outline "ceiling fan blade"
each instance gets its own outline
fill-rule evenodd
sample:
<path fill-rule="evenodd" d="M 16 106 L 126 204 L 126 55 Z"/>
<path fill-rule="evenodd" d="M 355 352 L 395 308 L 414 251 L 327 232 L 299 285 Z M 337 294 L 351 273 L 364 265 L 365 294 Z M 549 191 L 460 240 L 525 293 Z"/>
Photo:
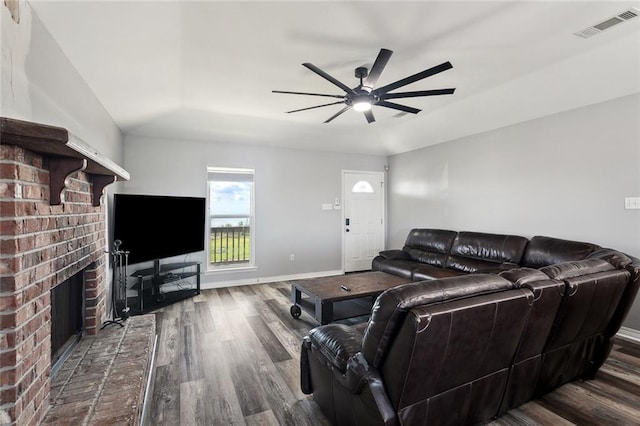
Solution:
<path fill-rule="evenodd" d="M 344 95 L 340 95 L 320 94 L 316 93 L 300 92 L 284 91 L 272 90 L 272 93 L 289 94 L 304 95 L 319 96 L 326 97 L 330 97 L 344 99 Z"/>
<path fill-rule="evenodd" d="M 381 99 L 393 99 L 415 97 L 427 96 L 444 95 L 449 95 L 454 93 L 455 88 L 450 88 L 446 89 L 428 90 L 420 91 L 404 92 L 388 93 L 381 95 Z"/>
<path fill-rule="evenodd" d="M 310 63 L 303 63 L 302 65 L 324 78 L 335 85 L 339 87 L 347 93 L 351 93 L 355 94 L 354 90 L 349 87 L 314 65 Z"/>
<path fill-rule="evenodd" d="M 341 110 L 325 121 L 324 123 L 328 123 L 346 111 L 351 107 L 347 105 Z"/>
<path fill-rule="evenodd" d="M 340 101 L 342 102 L 337 102 L 324 104 L 310 107 L 294 110 L 290 111 L 286 111 L 286 113 L 293 113 L 308 110 L 323 107 L 340 104 L 344 104 L 344 102 Z"/>
<path fill-rule="evenodd" d="M 411 107 L 381 100 L 376 105 L 398 110 L 410 113 L 416 114 L 420 112 L 422 110 Z"/>
<path fill-rule="evenodd" d="M 373 88 L 393 53 L 393 51 L 384 48 L 380 50 L 380 51 L 369 73 L 367 78 L 363 84 L 365 87 Z"/>
<path fill-rule="evenodd" d="M 375 118 L 372 111 L 370 110 L 363 112 L 366 118 L 368 123 L 370 123 L 375 122 Z"/>
<path fill-rule="evenodd" d="M 412 83 L 436 74 L 447 70 L 453 67 L 449 61 L 444 63 L 436 66 L 400 80 L 385 86 L 379 88 L 373 91 L 377 94 L 382 94 Z"/>

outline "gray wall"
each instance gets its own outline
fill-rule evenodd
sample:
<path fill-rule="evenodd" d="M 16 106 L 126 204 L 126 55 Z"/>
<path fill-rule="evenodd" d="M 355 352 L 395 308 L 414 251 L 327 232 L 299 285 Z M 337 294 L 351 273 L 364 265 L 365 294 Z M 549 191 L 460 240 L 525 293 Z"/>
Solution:
<path fill-rule="evenodd" d="M 387 248 L 401 247 L 410 228 L 423 227 L 514 234 L 530 237 L 540 235 L 591 242 L 623 251 L 640 258 L 640 210 L 624 210 L 624 197 L 640 196 L 640 97 L 636 94 L 531 121 L 390 157 L 388 181 L 389 230 Z M 640 301 L 637 301 L 624 326 L 640 330 Z"/>
<path fill-rule="evenodd" d="M 232 282 L 260 282 L 265 278 L 338 271 L 342 269 L 342 241 L 341 210 L 322 211 L 322 203 L 332 203 L 336 197 L 342 198 L 342 170 L 382 171 L 387 157 L 355 155 L 260 147 L 246 144 L 213 141 L 171 140 L 127 135 L 125 145 L 125 167 L 131 174 L 131 180 L 124 184 L 124 192 L 162 195 L 207 196 L 207 166 L 250 168 L 255 170 L 255 255 L 257 271 L 207 274 L 203 279 L 203 287 L 216 287 Z M 190 259 L 205 262 L 205 253 L 199 253 Z M 289 254 L 295 254 L 295 262 L 289 260 Z"/>
<path fill-rule="evenodd" d="M 103 106 L 51 36 L 29 4 L 30 3 L 20 1 L 20 23 L 13 21 L 5 4 L 0 4 L 2 65 L 1 70 L 1 90 L 0 115 L 7 117 L 63 127 L 67 129 L 107 157 L 121 165 L 123 161 L 123 135 Z"/>

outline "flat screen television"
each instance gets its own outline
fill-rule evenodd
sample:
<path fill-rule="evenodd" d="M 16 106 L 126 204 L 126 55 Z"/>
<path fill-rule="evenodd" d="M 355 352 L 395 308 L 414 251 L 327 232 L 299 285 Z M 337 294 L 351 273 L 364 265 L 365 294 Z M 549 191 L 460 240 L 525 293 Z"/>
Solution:
<path fill-rule="evenodd" d="M 206 198 L 190 197 L 146 195 L 123 194 L 114 194 L 114 226 L 113 241 L 121 240 L 120 250 L 129 251 L 129 263 L 133 264 L 187 254 L 205 250 L 205 214 Z"/>

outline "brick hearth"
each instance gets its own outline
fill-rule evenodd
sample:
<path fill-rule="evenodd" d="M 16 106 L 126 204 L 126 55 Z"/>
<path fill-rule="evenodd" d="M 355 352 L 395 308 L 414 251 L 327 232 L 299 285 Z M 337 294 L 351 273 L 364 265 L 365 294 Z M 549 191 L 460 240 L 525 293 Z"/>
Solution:
<path fill-rule="evenodd" d="M 98 335 L 84 338 L 65 362 L 52 381 L 51 388 L 51 408 L 42 422 L 43 425 L 61 424 L 68 425 L 100 425 L 111 424 L 136 425 L 139 421 L 152 360 L 155 336 L 155 314 L 130 317 L 123 328 L 117 325 L 110 325 Z"/>

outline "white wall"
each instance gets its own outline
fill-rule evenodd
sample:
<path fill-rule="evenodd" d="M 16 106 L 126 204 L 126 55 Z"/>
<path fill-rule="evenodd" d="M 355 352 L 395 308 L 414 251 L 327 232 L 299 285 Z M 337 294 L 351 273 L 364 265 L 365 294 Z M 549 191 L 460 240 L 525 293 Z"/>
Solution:
<path fill-rule="evenodd" d="M 401 247 L 409 229 L 423 227 L 522 235 L 526 237 L 541 235 L 590 242 L 620 250 L 640 258 L 640 210 L 624 210 L 624 198 L 640 194 L 640 94 L 628 96 L 437 145 L 390 157 L 388 182 L 389 218 L 388 247 Z M 637 301 L 624 326 L 640 330 L 640 301 Z"/>
<path fill-rule="evenodd" d="M 257 270 L 243 273 L 208 274 L 203 279 L 203 287 L 208 288 L 235 282 L 258 282 L 275 277 L 334 272 L 342 270 L 342 241 L 341 210 L 321 210 L 322 203 L 332 203 L 336 197 L 341 198 L 342 170 L 382 171 L 387 157 L 355 155 L 264 147 L 226 142 L 164 139 L 127 135 L 125 145 L 125 168 L 131 173 L 131 180 L 123 185 L 125 193 L 206 197 L 207 166 L 250 168 L 255 170 L 255 253 Z M 201 253 L 191 258 L 206 263 L 205 254 Z M 289 260 L 289 254 L 295 254 L 295 262 Z"/>

